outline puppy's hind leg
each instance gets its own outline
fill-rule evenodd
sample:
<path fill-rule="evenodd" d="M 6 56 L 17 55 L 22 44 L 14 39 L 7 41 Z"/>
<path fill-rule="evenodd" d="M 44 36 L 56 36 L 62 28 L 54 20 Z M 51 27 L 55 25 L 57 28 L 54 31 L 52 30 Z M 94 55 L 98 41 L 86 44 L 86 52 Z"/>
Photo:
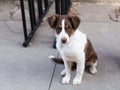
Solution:
<path fill-rule="evenodd" d="M 91 74 L 96 74 L 97 72 L 97 68 L 96 68 L 98 61 L 94 62 L 96 63 L 91 63 L 90 68 L 89 69 Z"/>
<path fill-rule="evenodd" d="M 96 54 L 91 55 L 91 58 L 87 59 L 85 63 L 87 67 L 88 66 L 91 66 L 88 68 L 90 73 L 92 74 L 96 74 L 97 72 L 97 68 L 96 68 L 98 63 L 98 59 Z"/>

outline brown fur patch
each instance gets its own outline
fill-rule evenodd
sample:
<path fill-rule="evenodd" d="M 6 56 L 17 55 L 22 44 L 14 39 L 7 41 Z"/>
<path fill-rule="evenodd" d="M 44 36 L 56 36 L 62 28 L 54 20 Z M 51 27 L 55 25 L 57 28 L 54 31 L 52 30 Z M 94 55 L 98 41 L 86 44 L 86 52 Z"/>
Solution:
<path fill-rule="evenodd" d="M 65 28 L 66 34 L 67 32 L 70 37 L 78 27 L 80 23 L 80 18 L 76 16 L 70 15 L 54 15 L 48 18 L 48 22 L 52 29 L 53 27 L 58 35 L 61 31 L 62 30 L 62 26 L 61 23 L 64 18 L 65 22 Z"/>
<path fill-rule="evenodd" d="M 87 43 L 85 49 L 86 63 L 86 65 L 91 65 L 91 64 L 96 62 L 97 60 L 97 55 L 93 48 L 91 43 L 89 39 L 87 39 Z"/>
<path fill-rule="evenodd" d="M 53 61 L 60 64 L 64 64 L 63 59 L 61 58 L 55 57 L 51 59 L 53 60 Z M 72 70 L 75 70 L 76 68 L 76 63 L 74 61 L 72 64 Z"/>
<path fill-rule="evenodd" d="M 53 15 L 47 18 L 48 23 L 50 26 L 50 27 L 55 29 L 59 18 L 59 15 Z"/>

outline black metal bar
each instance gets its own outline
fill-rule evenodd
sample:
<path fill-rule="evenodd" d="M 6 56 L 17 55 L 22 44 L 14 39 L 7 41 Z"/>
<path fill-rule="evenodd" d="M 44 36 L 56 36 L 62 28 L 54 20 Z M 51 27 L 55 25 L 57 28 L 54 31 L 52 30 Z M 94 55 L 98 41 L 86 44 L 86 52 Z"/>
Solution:
<path fill-rule="evenodd" d="M 71 6 L 71 0 L 65 0 L 65 14 L 68 14 L 69 10 Z"/>
<path fill-rule="evenodd" d="M 68 3 L 70 7 L 71 5 L 71 0 L 68 0 Z"/>
<path fill-rule="evenodd" d="M 55 0 L 55 8 L 56 14 L 63 15 L 69 14 L 68 13 L 71 6 L 71 0 Z"/>
<path fill-rule="evenodd" d="M 48 5 L 48 0 L 44 0 L 45 10 L 47 9 Z"/>
<path fill-rule="evenodd" d="M 26 24 L 25 11 L 24 4 L 23 0 L 20 0 L 21 10 L 22 20 L 23 26 L 24 38 L 26 41 L 27 39 L 27 28 Z"/>
<path fill-rule="evenodd" d="M 61 15 L 65 15 L 66 14 L 65 9 L 65 0 L 61 0 Z"/>
<path fill-rule="evenodd" d="M 37 0 L 38 7 L 38 11 L 39 19 L 43 13 L 42 0 Z"/>
<path fill-rule="evenodd" d="M 60 0 L 55 0 L 55 10 L 56 14 L 59 14 L 60 16 L 61 12 L 61 8 L 60 10 L 61 4 Z"/>
<path fill-rule="evenodd" d="M 35 9 L 34 0 L 31 0 L 32 4 L 31 5 L 33 13 L 33 15 L 34 25 L 36 25 L 36 20 Z"/>
<path fill-rule="evenodd" d="M 69 6 L 68 1 L 70 0 L 65 0 L 65 13 L 68 13 Z"/>
<path fill-rule="evenodd" d="M 33 0 L 28 0 L 29 11 L 30 17 L 31 26 L 31 30 L 35 29 L 34 28 L 35 22 L 35 14 L 33 6 L 35 6 L 33 4 Z"/>
<path fill-rule="evenodd" d="M 42 1 L 40 0 L 36 3 L 38 3 L 38 8 L 39 12 L 38 10 L 39 15 L 38 22 L 35 21 L 35 8 L 34 10 L 35 6 L 31 4 L 34 4 L 34 1 L 32 0 L 28 0 L 29 12 L 30 16 L 31 28 L 31 32 L 27 35 L 26 36 L 25 42 L 23 44 L 24 47 L 26 47 L 30 44 L 29 43 L 31 40 L 34 34 L 42 21 L 47 12 L 50 7 L 52 3 L 52 2 L 49 1 L 48 7 L 47 5 L 46 8 L 44 11 L 45 12 L 43 12 Z M 23 15 L 24 17 L 26 16 L 24 15 Z M 41 9 L 42 11 L 40 11 Z M 22 0 L 22 1 L 23 1 L 24 0 Z M 40 7 L 39 8 L 39 6 L 40 6 Z M 22 10 L 22 7 L 21 8 Z M 25 22 L 26 22 L 26 21 L 25 20 Z M 36 23 L 36 24 L 35 25 L 35 23 Z M 27 33 L 27 30 L 26 31 Z"/>
<path fill-rule="evenodd" d="M 68 13 L 70 10 L 70 8 L 72 4 L 71 0 L 68 0 Z"/>

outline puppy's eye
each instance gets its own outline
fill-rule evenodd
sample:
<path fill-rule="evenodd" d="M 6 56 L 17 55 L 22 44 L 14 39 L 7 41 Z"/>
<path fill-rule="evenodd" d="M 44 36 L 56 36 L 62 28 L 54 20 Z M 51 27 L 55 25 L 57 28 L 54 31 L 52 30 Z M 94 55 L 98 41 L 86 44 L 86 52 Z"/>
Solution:
<path fill-rule="evenodd" d="M 62 30 L 63 29 L 59 27 L 56 29 L 56 33 L 59 34 Z"/>
<path fill-rule="evenodd" d="M 65 28 L 69 28 L 68 24 L 67 26 L 66 24 Z"/>
<path fill-rule="evenodd" d="M 62 28 L 62 24 L 61 26 L 60 24 L 58 28 Z"/>

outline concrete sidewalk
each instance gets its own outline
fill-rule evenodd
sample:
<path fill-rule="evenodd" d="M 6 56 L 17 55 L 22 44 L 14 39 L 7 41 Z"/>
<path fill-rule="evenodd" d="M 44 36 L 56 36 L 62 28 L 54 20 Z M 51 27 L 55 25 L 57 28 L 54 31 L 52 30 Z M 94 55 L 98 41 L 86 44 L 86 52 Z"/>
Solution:
<path fill-rule="evenodd" d="M 108 4 L 94 4 L 90 3 L 84 4 L 79 4 L 77 7 L 79 11 L 81 20 L 80 30 L 86 33 L 92 42 L 95 49 L 99 57 L 98 72 L 96 75 L 91 75 L 85 71 L 81 85 L 77 86 L 73 86 L 72 83 L 73 77 L 75 76 L 75 72 L 72 72 L 72 79 L 70 83 L 71 84 L 63 85 L 61 83 L 62 78 L 60 75 L 61 70 L 65 68 L 64 67 L 63 65 L 56 64 L 50 60 L 48 59 L 48 55 L 53 55 L 57 56 L 57 50 L 53 49 L 52 46 L 54 38 L 54 33 L 48 25 L 46 21 L 41 24 L 36 33 L 34 37 L 30 46 L 26 48 L 22 47 L 22 44 L 24 40 L 23 36 L 22 25 L 21 19 L 16 15 L 20 15 L 20 12 L 18 11 L 15 13 L 14 20 L 10 20 L 9 15 L 10 10 L 14 8 L 13 4 L 9 3 L 8 5 L 7 3 L 8 10 L 4 11 L 4 6 L 5 4 L 0 5 L 0 32 L 1 30 L 0 37 L 0 90 L 89 90 L 87 89 L 94 90 L 120 90 L 120 54 L 120 34 L 119 36 L 120 30 L 120 22 L 114 22 L 109 19 L 108 14 L 112 11 L 113 7 L 112 5 Z M 46 16 L 47 17 L 54 13 L 54 6 L 53 4 Z M 29 24 L 29 19 L 28 22 Z"/>

